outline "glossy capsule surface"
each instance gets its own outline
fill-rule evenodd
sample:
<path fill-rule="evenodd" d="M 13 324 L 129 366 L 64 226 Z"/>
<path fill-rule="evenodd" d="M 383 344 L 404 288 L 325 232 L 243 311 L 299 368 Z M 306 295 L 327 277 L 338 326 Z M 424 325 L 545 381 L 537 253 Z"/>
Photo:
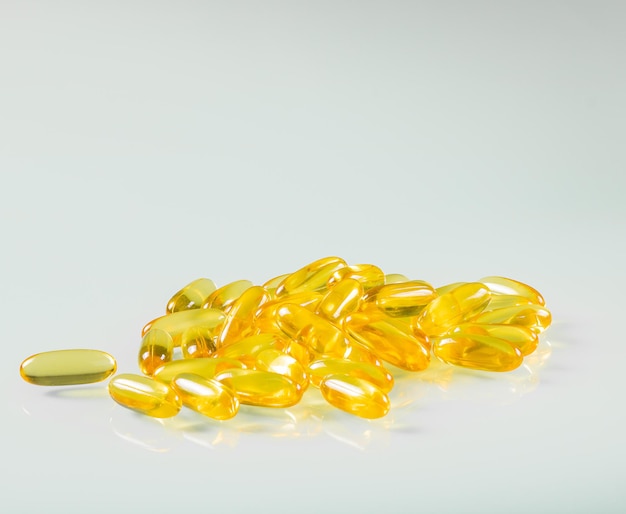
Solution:
<path fill-rule="evenodd" d="M 426 282 L 414 280 L 392 284 L 383 285 L 369 290 L 365 296 L 364 301 L 375 305 L 388 316 L 399 317 L 415 316 L 422 310 L 424 306 L 436 298 L 437 294 L 432 286 Z"/>
<path fill-rule="evenodd" d="M 387 395 L 374 385 L 366 380 L 354 376 L 339 374 L 335 374 L 325 377 L 320 384 L 320 390 L 324 398 L 332 405 L 351 414 L 361 417 L 371 419 L 379 418 L 387 414 L 390 407 L 390 403 Z"/>
<path fill-rule="evenodd" d="M 480 335 L 464 333 L 452 333 L 440 338 L 436 338 L 433 343 L 433 352 L 436 357 L 449 364 L 480 370 L 493 371 L 511 371 L 521 365 L 523 357 L 519 349 L 505 341 L 488 335 Z"/>
<path fill-rule="evenodd" d="M 491 298 L 490 292 L 484 284 L 475 282 L 463 284 L 436 298 L 427 305 L 420 313 L 416 319 L 416 325 L 428 335 L 441 335 L 455 325 L 471 319 L 485 309 Z"/>
<path fill-rule="evenodd" d="M 182 333 L 180 346 L 184 358 L 202 358 L 211 356 L 216 351 L 215 336 L 216 327 L 199 326 L 195 326 L 187 329 Z"/>
<path fill-rule="evenodd" d="M 330 375 L 336 374 L 347 375 L 363 379 L 377 386 L 382 392 L 387 393 L 393 388 L 394 380 L 390 372 L 383 367 L 369 363 L 352 361 L 347 359 L 331 358 L 326 358 L 312 362 L 308 368 L 311 383 L 316 386 L 319 387 L 324 378 Z"/>
<path fill-rule="evenodd" d="M 241 403 L 249 405 L 268 407 L 288 407 L 297 404 L 302 395 L 302 387 L 283 375 L 264 371 L 243 369 L 231 369 L 218 374 L 215 379 L 231 388 Z"/>
<path fill-rule="evenodd" d="M 519 349 L 523 356 L 531 354 L 537 347 L 539 340 L 538 335 L 531 330 L 525 327 L 515 325 L 491 324 L 465 323 L 454 328 L 449 334 L 465 333 L 479 335 L 488 335 L 505 341 Z"/>
<path fill-rule="evenodd" d="M 273 349 L 267 349 L 259 353 L 256 358 L 255 369 L 279 374 L 287 377 L 300 386 L 303 390 L 308 387 L 309 377 L 304 367 L 295 359 L 289 355 L 280 351 Z"/>
<path fill-rule="evenodd" d="M 371 264 L 358 264 L 344 267 L 337 270 L 330 278 L 328 284 L 331 287 L 345 279 L 349 278 L 358 281 L 361 285 L 364 291 L 385 284 L 385 273 L 378 267 Z"/>
<path fill-rule="evenodd" d="M 286 296 L 272 300 L 262 305 L 255 314 L 253 322 L 255 330 L 261 333 L 282 332 L 277 323 L 277 315 L 278 311 L 283 305 L 288 304 L 298 305 L 314 312 L 323 297 L 321 293 L 309 291 Z"/>
<path fill-rule="evenodd" d="M 325 290 L 330 277 L 338 270 L 347 266 L 346 262 L 342 259 L 338 257 L 327 257 L 315 261 L 307 265 L 286 277 L 278 286 L 276 290 L 276 296 L 279 297 L 305 291 L 312 291 L 317 292 Z"/>
<path fill-rule="evenodd" d="M 341 317 L 357 310 L 360 304 L 364 292 L 363 287 L 359 281 L 351 278 L 345 278 L 333 286 L 322 299 L 319 304 L 315 312 L 318 314 L 331 321 L 338 321 Z"/>
<path fill-rule="evenodd" d="M 270 300 L 270 296 L 264 288 L 260 286 L 252 286 L 244 291 L 232 304 L 223 323 L 219 328 L 218 334 L 216 340 L 216 345 L 218 348 L 224 346 L 253 334 L 255 314 L 261 306 Z"/>
<path fill-rule="evenodd" d="M 492 294 L 490 301 L 484 311 L 485 312 L 503 308 L 513 307 L 523 305 L 529 305 L 533 304 L 532 300 L 527 297 L 517 295 L 497 294 Z"/>
<path fill-rule="evenodd" d="M 142 340 L 138 357 L 138 363 L 141 372 L 146 375 L 152 375 L 156 369 L 165 363 L 171 361 L 173 356 L 174 345 L 173 340 L 169 333 L 159 329 L 152 329 L 145 334 Z"/>
<path fill-rule="evenodd" d="M 483 278 L 479 281 L 487 286 L 489 290 L 496 294 L 518 295 L 528 298 L 532 303 L 540 305 L 545 305 L 545 301 L 542 295 L 537 290 L 526 284 L 510 278 L 498 276 L 489 276 Z"/>
<path fill-rule="evenodd" d="M 393 274 L 386 274 L 385 277 L 385 284 L 391 284 L 405 282 L 410 280 L 408 277 L 402 274 L 395 273 Z"/>
<path fill-rule="evenodd" d="M 529 329 L 536 333 L 540 333 L 546 329 L 551 323 L 552 318 L 549 310 L 542 306 L 532 304 L 530 305 L 522 305 L 489 311 L 480 314 L 471 320 L 476 323 L 494 324 L 508 324 L 521 326 Z"/>
<path fill-rule="evenodd" d="M 204 326 L 214 328 L 224 321 L 225 315 L 222 311 L 214 309 L 194 309 L 192 310 L 182 311 L 162 316 L 151 321 L 145 325 L 142 331 L 142 338 L 150 329 L 159 329 L 168 332 L 174 341 L 174 345 L 180 345 L 182 333 L 190 327 L 199 326 Z"/>
<path fill-rule="evenodd" d="M 215 290 L 206 300 L 202 307 L 205 309 L 215 309 L 223 311 L 226 311 L 234 301 L 238 298 L 249 288 L 253 286 L 252 282 L 248 280 L 238 280 L 227 284 Z"/>
<path fill-rule="evenodd" d="M 111 355 L 103 351 L 88 349 L 71 349 L 69 350 L 58 350 L 38 353 L 29 357 L 22 362 L 20 368 L 20 374 L 24 380 L 32 384 L 46 386 L 57 386 L 83 384 L 98 382 L 106 379 L 116 371 L 116 361 Z"/>
<path fill-rule="evenodd" d="M 156 418 L 165 418 L 174 416 L 179 412 L 182 406 L 181 399 L 173 389 L 166 384 L 148 377 L 132 374 L 121 374 L 112 378 L 109 383 L 108 388 L 111 397 L 119 404 L 125 407 Z"/>
<path fill-rule="evenodd" d="M 184 373 L 175 377 L 171 385 L 181 399 L 183 404 L 199 413 L 216 420 L 225 420 L 233 418 L 237 413 L 239 409 L 239 401 L 232 390 L 222 383 L 212 379 L 208 379 L 198 375 L 189 373 Z"/>
<path fill-rule="evenodd" d="M 211 293 L 216 290 L 216 285 L 211 279 L 205 278 L 199 278 L 189 283 L 176 293 L 172 297 L 168 302 L 166 308 L 166 313 L 171 313 L 185 310 L 201 308 Z"/>
<path fill-rule="evenodd" d="M 223 358 L 236 359 L 244 363 L 248 366 L 253 367 L 256 361 L 256 357 L 260 352 L 270 349 L 282 350 L 288 343 L 280 336 L 276 334 L 257 334 L 259 335 L 250 336 L 227 346 L 221 348 L 216 351 L 215 356 Z"/>
<path fill-rule="evenodd" d="M 243 363 L 236 359 L 224 358 L 198 358 L 194 359 L 184 359 L 172 361 L 163 365 L 156 370 L 153 377 L 157 380 L 169 384 L 178 375 L 184 373 L 189 373 L 198 375 L 204 378 L 213 378 L 218 374 L 228 369 L 235 368 L 243 369 L 245 367 Z"/>

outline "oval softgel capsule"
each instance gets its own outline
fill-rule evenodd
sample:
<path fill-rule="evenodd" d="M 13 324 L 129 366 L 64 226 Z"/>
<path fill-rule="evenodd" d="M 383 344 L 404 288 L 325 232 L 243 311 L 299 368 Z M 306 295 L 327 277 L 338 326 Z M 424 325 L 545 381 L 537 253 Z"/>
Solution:
<path fill-rule="evenodd" d="M 20 367 L 20 374 L 25 381 L 35 385 L 52 386 L 72 385 L 94 383 L 104 380 L 113 374 L 117 367 L 115 359 L 109 354 L 100 350 L 86 349 L 70 349 L 44 352 L 33 355 L 24 360 Z"/>

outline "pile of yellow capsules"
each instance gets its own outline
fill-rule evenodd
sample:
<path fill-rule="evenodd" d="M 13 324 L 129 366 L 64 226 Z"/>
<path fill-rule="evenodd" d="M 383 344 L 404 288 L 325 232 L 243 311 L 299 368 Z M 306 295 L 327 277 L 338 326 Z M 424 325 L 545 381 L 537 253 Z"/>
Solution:
<path fill-rule="evenodd" d="M 411 280 L 401 274 L 386 275 L 379 267 L 369 264 L 349 265 L 339 257 L 324 257 L 292 273 L 276 277 L 259 286 L 242 279 L 217 288 L 212 279 L 200 278 L 185 286 L 168 301 L 165 315 L 148 322 L 143 329 L 138 361 L 142 374 L 119 374 L 110 380 L 108 390 L 117 403 L 156 418 L 175 416 L 184 405 L 211 418 L 224 421 L 236 415 L 240 404 L 267 407 L 288 407 L 298 403 L 309 385 L 316 386 L 329 404 L 362 418 L 379 418 L 388 413 L 394 379 L 386 364 L 416 373 L 429 367 L 431 355 L 448 364 L 486 371 L 510 371 L 521 365 L 524 357 L 536 350 L 539 334 L 550 325 L 551 316 L 540 293 L 526 284 L 504 277 L 486 277 L 477 282 L 455 283 L 435 288 L 425 281 Z M 114 358 L 99 350 L 61 350 L 33 355 L 23 362 L 19 372 L 26 381 L 41 385 L 62 385 L 95 382 L 106 379 L 117 370 Z M 180 347 L 181 358 L 174 358 L 176 347 Z"/>

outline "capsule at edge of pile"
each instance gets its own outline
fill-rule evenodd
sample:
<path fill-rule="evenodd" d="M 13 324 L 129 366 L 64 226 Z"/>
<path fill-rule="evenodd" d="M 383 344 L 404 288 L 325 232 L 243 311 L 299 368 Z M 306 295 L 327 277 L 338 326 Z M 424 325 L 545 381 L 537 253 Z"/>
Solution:
<path fill-rule="evenodd" d="M 328 286 L 331 287 L 343 280 L 349 278 L 353 279 L 361 283 L 363 290 L 366 291 L 372 288 L 385 284 L 385 274 L 379 267 L 371 264 L 356 264 L 338 269 L 330 278 L 328 282 Z"/>
<path fill-rule="evenodd" d="M 388 396 L 374 385 L 366 380 L 357 377 L 341 374 L 333 374 L 324 378 L 320 384 L 320 390 L 324 398 L 332 405 L 351 414 L 361 417 L 371 419 L 379 418 L 385 416 L 388 412 L 390 408 L 390 404 Z"/>
<path fill-rule="evenodd" d="M 174 294 L 167 304 L 166 313 L 171 313 L 185 310 L 201 308 L 211 293 L 216 290 L 216 285 L 211 279 L 205 278 L 200 278 L 191 282 Z"/>
<path fill-rule="evenodd" d="M 337 270 L 347 266 L 347 263 L 342 259 L 338 257 L 326 257 L 315 261 L 294 272 L 285 278 L 276 288 L 276 296 L 279 297 L 305 291 L 313 291 L 317 292 L 325 290 L 329 279 Z"/>
<path fill-rule="evenodd" d="M 190 373 L 195 374 L 207 379 L 212 378 L 223 371 L 233 368 L 245 368 L 244 364 L 238 360 L 229 358 L 197 358 L 193 359 L 184 359 L 171 361 L 158 368 L 154 373 L 153 378 L 169 385 L 177 375 L 184 373 Z"/>
<path fill-rule="evenodd" d="M 433 340 L 433 354 L 443 362 L 455 365 L 479 370 L 503 372 L 515 369 L 521 365 L 523 358 L 521 351 L 506 341 L 487 335 L 482 335 L 463 333 L 451 333 Z"/>
<path fill-rule="evenodd" d="M 270 296 L 264 288 L 260 286 L 252 286 L 245 290 L 231 305 L 224 321 L 218 329 L 218 334 L 216 340 L 216 345 L 218 348 L 229 344 L 253 334 L 254 328 L 253 322 L 257 311 L 261 306 L 270 300 Z"/>
<path fill-rule="evenodd" d="M 484 312 L 471 319 L 472 323 L 501 324 L 508 324 L 526 327 L 536 333 L 542 333 L 551 323 L 552 319 L 550 311 L 541 305 L 529 304 L 531 305 L 521 305 Z"/>
<path fill-rule="evenodd" d="M 202 358 L 211 356 L 216 351 L 215 336 L 216 327 L 200 326 L 188 327 L 182 334 L 180 345 L 184 359 Z"/>
<path fill-rule="evenodd" d="M 140 348 L 138 358 L 139 367 L 141 372 L 146 375 L 152 375 L 156 369 L 165 363 L 172 360 L 174 345 L 172 337 L 166 331 L 158 329 L 151 329 L 143 337 Z"/>
<path fill-rule="evenodd" d="M 201 376 L 190 373 L 184 373 L 175 377 L 172 383 L 172 387 L 180 397 L 184 405 L 208 417 L 218 420 L 225 420 L 230 419 L 236 415 L 239 409 L 239 402 L 233 391 L 222 383 L 212 379 L 207 379 Z"/>
<path fill-rule="evenodd" d="M 202 307 L 205 309 L 215 309 L 223 311 L 227 311 L 234 301 L 241 296 L 241 294 L 249 288 L 253 286 L 252 282 L 248 280 L 238 280 L 227 284 L 215 290 L 206 300 Z"/>
<path fill-rule="evenodd" d="M 182 401 L 175 391 L 166 384 L 148 377 L 132 374 L 121 374 L 112 378 L 108 386 L 110 396 L 119 404 L 125 407 L 156 418 L 165 418 L 174 416 L 179 412 L 182 406 Z"/>
<path fill-rule="evenodd" d="M 289 407 L 298 403 L 302 396 L 302 387 L 285 376 L 270 372 L 244 369 L 229 369 L 216 376 L 215 380 L 223 383 L 232 389 L 241 403 L 254 406 L 273 407 Z"/>
<path fill-rule="evenodd" d="M 255 369 L 279 374 L 285 376 L 295 382 L 304 390 L 308 387 L 309 381 L 309 376 L 300 362 L 293 357 L 276 349 L 267 349 L 260 352 L 256 357 Z"/>
<path fill-rule="evenodd" d="M 413 280 L 392 284 L 387 284 L 372 289 L 367 292 L 364 298 L 364 302 L 373 303 L 382 311 L 387 315 L 393 317 L 407 317 L 416 315 L 429 303 L 437 297 L 437 295 L 433 287 L 425 281 Z"/>
<path fill-rule="evenodd" d="M 115 359 L 109 354 L 102 351 L 90 349 L 72 349 L 68 350 L 58 350 L 38 353 L 29 357 L 22 362 L 20 368 L 20 374 L 24 380 L 32 384 L 46 386 L 58 386 L 84 384 L 98 382 L 104 380 L 114 373 L 117 367 Z"/>
<path fill-rule="evenodd" d="M 490 276 L 483 278 L 479 281 L 487 286 L 493 293 L 498 294 L 516 295 L 523 296 L 531 300 L 533 304 L 545 305 L 545 301 L 540 292 L 526 284 L 510 278 L 498 276 Z"/>
<path fill-rule="evenodd" d="M 325 377 L 336 374 L 347 375 L 363 379 L 377 386 L 382 392 L 387 393 L 393 388 L 394 382 L 393 376 L 384 367 L 364 362 L 357 362 L 346 359 L 332 358 L 325 358 L 314 361 L 309 365 L 308 370 L 312 384 L 319 387 Z"/>
<path fill-rule="evenodd" d="M 222 311 L 215 309 L 194 309 L 184 311 L 176 312 L 159 317 L 147 323 L 142 330 L 142 338 L 150 329 L 158 329 L 163 330 L 169 333 L 174 341 L 174 345 L 180 345 L 182 333 L 187 329 L 194 326 L 206 326 L 212 328 L 216 327 L 224 320 L 225 315 Z"/>
<path fill-rule="evenodd" d="M 534 352 L 539 342 L 538 335 L 528 328 L 515 325 L 466 323 L 456 327 L 447 334 L 466 333 L 480 335 L 489 335 L 506 341 L 520 350 L 523 356 L 529 355 Z"/>
<path fill-rule="evenodd" d="M 345 278 L 332 287 L 321 300 L 315 312 L 320 315 L 331 321 L 338 321 L 341 317 L 357 310 L 360 304 L 363 294 L 363 287 L 359 281 L 351 278 Z"/>

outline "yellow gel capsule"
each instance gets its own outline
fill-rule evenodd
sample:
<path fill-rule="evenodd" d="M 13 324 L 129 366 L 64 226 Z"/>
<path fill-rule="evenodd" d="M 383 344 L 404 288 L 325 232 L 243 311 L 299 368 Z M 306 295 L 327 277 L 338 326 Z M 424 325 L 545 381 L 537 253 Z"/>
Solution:
<path fill-rule="evenodd" d="M 180 374 L 187 373 L 195 374 L 207 379 L 213 378 L 218 374 L 228 369 L 235 368 L 244 369 L 244 364 L 238 360 L 229 358 L 197 358 L 189 359 L 175 360 L 165 364 L 158 368 L 154 373 L 153 378 L 169 385 L 175 377 Z"/>
<path fill-rule="evenodd" d="M 290 273 L 286 274 L 281 275 L 272 278 L 265 282 L 262 286 L 268 293 L 271 299 L 276 299 L 276 290 L 280 283 L 290 275 Z"/>
<path fill-rule="evenodd" d="M 353 279 L 361 283 L 363 290 L 366 291 L 374 287 L 380 286 L 385 284 L 385 273 L 378 267 L 371 264 L 358 264 L 356 265 L 352 265 L 338 269 L 330 278 L 328 284 L 331 287 L 343 280 L 348 278 Z"/>
<path fill-rule="evenodd" d="M 286 304 L 281 306 L 277 313 L 277 321 L 278 325 L 287 336 L 307 345 L 315 352 L 322 354 L 326 354 L 340 356 L 344 356 L 348 343 L 343 332 L 327 320 L 319 316 L 303 307 L 293 304 Z"/>
<path fill-rule="evenodd" d="M 98 382 L 107 378 L 116 371 L 116 361 L 111 355 L 103 351 L 87 349 L 73 349 L 71 350 L 58 350 L 39 353 L 29 357 L 22 362 L 20 368 L 20 374 L 24 380 L 32 384 L 46 386 L 55 386 L 84 384 Z"/>
<path fill-rule="evenodd" d="M 485 309 L 490 300 L 491 294 L 485 285 L 476 282 L 463 284 L 436 298 L 423 309 L 416 319 L 417 326 L 429 336 L 443 334 L 453 326 L 462 323 L 467 320 L 471 319 Z"/>
<path fill-rule="evenodd" d="M 550 311 L 543 306 L 530 304 L 532 305 L 521 305 L 483 312 L 470 320 L 475 323 L 516 325 L 525 327 L 536 333 L 540 333 L 550 326 L 552 320 Z"/>
<path fill-rule="evenodd" d="M 218 349 L 215 354 L 215 357 L 220 357 L 240 360 L 242 362 L 251 367 L 255 365 L 256 357 L 260 352 L 269 349 L 273 349 L 282 350 L 287 344 L 285 340 L 278 334 L 259 334 L 245 338 L 229 345 Z"/>
<path fill-rule="evenodd" d="M 229 310 L 223 323 L 219 328 L 219 332 L 217 336 L 216 343 L 218 348 L 224 346 L 248 336 L 252 335 L 254 328 L 253 324 L 256 313 L 261 306 L 270 300 L 270 296 L 262 286 L 252 286 L 242 293 L 240 297 L 233 302 Z"/>
<path fill-rule="evenodd" d="M 465 323 L 454 328 L 448 334 L 464 333 L 480 335 L 488 335 L 505 341 L 519 349 L 523 356 L 528 355 L 535 351 L 539 341 L 538 335 L 529 329 L 525 327 L 514 325 Z"/>
<path fill-rule="evenodd" d="M 215 336 L 216 327 L 196 326 L 187 329 L 182 333 L 180 346 L 184 358 L 188 359 L 193 358 L 199 358 L 210 357 L 216 351 Z"/>
<path fill-rule="evenodd" d="M 180 398 L 173 389 L 166 384 L 148 377 L 131 374 L 121 374 L 112 378 L 108 386 L 110 396 L 119 404 L 125 407 L 156 418 L 165 418 L 174 416 L 181 410 L 182 403 Z"/>
<path fill-rule="evenodd" d="M 436 298 L 436 293 L 433 287 L 429 284 L 423 281 L 414 280 L 393 284 L 383 285 L 368 291 L 364 298 L 365 302 L 374 304 L 388 316 L 399 317 L 416 316 L 424 307 L 424 306 Z"/>
<path fill-rule="evenodd" d="M 373 419 L 382 417 L 388 413 L 390 406 L 389 398 L 381 390 L 371 383 L 363 379 L 349 375 L 335 374 L 326 377 L 320 384 L 320 390 L 325 399 L 332 405 L 351 414 L 364 418 Z"/>
<path fill-rule="evenodd" d="M 496 310 L 498 309 L 512 307 L 522 305 L 529 305 L 533 304 L 532 300 L 526 297 L 517 295 L 497 294 L 492 294 L 490 301 L 486 308 L 484 312 Z"/>
<path fill-rule="evenodd" d="M 286 296 L 267 302 L 260 307 L 255 314 L 253 323 L 256 331 L 263 333 L 277 332 L 282 333 L 282 330 L 278 327 L 276 319 L 277 313 L 280 307 L 288 303 L 298 305 L 312 311 L 316 309 L 323 297 L 320 293 L 309 291 Z"/>
<path fill-rule="evenodd" d="M 190 310 L 177 312 L 156 318 L 145 325 L 142 331 L 142 338 L 149 330 L 158 329 L 168 332 L 174 341 L 175 346 L 181 345 L 181 337 L 183 332 L 190 327 L 199 326 L 214 328 L 224 321 L 225 315 L 222 311 L 214 309 L 194 309 Z"/>
<path fill-rule="evenodd" d="M 510 371 L 520 366 L 523 360 L 520 350 L 503 340 L 487 335 L 480 335 L 464 333 L 455 333 L 433 340 L 433 354 L 443 362 L 455 365 L 474 369 L 490 371 Z"/>
<path fill-rule="evenodd" d="M 344 328 L 354 340 L 361 344 L 379 358 L 396 366 L 411 371 L 418 371 L 426 369 L 429 364 L 428 339 L 425 334 L 407 327 L 405 323 L 399 322 L 381 313 L 377 316 L 362 312 L 351 314 L 344 319 Z"/>
<path fill-rule="evenodd" d="M 163 364 L 172 360 L 174 345 L 172 338 L 169 333 L 159 329 L 150 329 L 144 336 L 142 340 L 139 352 L 138 361 L 139 367 L 142 373 L 146 375 L 153 375 L 154 371 Z"/>
<path fill-rule="evenodd" d="M 535 289 L 528 285 L 510 278 L 495 276 L 483 277 L 480 281 L 479 281 L 487 286 L 491 292 L 496 294 L 515 295 L 522 296 L 528 298 L 532 303 L 540 305 L 545 305 L 545 301 L 542 295 Z"/>
<path fill-rule="evenodd" d="M 466 282 L 456 282 L 449 284 L 436 288 L 435 290 L 438 296 L 440 296 L 447 293 L 460 286 L 466 284 Z"/>
<path fill-rule="evenodd" d="M 225 420 L 233 418 L 237 413 L 239 409 L 239 401 L 236 397 L 233 391 L 222 383 L 212 379 L 207 379 L 195 374 L 188 373 L 184 373 L 175 377 L 171 385 L 181 399 L 183 404 L 199 413 L 216 420 Z"/>
<path fill-rule="evenodd" d="M 336 284 L 321 300 L 315 312 L 320 315 L 331 321 L 337 321 L 343 316 L 357 310 L 360 304 L 363 293 L 363 288 L 360 282 L 351 278 L 345 278 Z"/>
<path fill-rule="evenodd" d="M 350 344 L 347 350 L 343 356 L 343 358 L 347 359 L 354 362 L 360 363 L 367 363 L 372 364 L 378 366 L 382 366 L 381 362 L 376 356 L 376 355 L 365 347 L 358 343 L 354 344 Z"/>
<path fill-rule="evenodd" d="M 297 360 L 283 352 L 273 349 L 268 349 L 259 353 L 256 358 L 255 369 L 279 374 L 285 376 L 295 382 L 304 390 L 308 387 L 309 377 L 303 366 Z"/>
<path fill-rule="evenodd" d="M 338 257 L 326 257 L 313 262 L 286 277 L 278 286 L 276 290 L 276 296 L 281 297 L 290 294 L 306 291 L 315 291 L 317 292 L 325 290 L 329 279 L 337 270 L 347 266 L 346 262 L 342 259 Z"/>
<path fill-rule="evenodd" d="M 215 290 L 206 300 L 202 307 L 205 309 L 215 309 L 223 311 L 226 311 L 235 300 L 241 296 L 244 291 L 253 286 L 252 282 L 248 280 L 239 280 L 227 284 Z"/>
<path fill-rule="evenodd" d="M 311 363 L 308 368 L 311 383 L 316 386 L 319 387 L 324 378 L 330 375 L 338 374 L 347 375 L 363 379 L 377 386 L 382 392 L 387 393 L 393 388 L 394 382 L 393 376 L 384 367 L 362 362 L 355 362 L 347 359 L 331 358 L 324 358 Z"/>
<path fill-rule="evenodd" d="M 233 369 L 222 372 L 214 378 L 231 388 L 241 403 L 249 405 L 268 407 L 289 407 L 298 403 L 302 395 L 302 389 L 299 385 L 283 375 L 264 371 L 241 369 Z"/>
<path fill-rule="evenodd" d="M 410 279 L 406 276 L 402 274 L 386 274 L 385 277 L 385 284 L 393 284 L 405 282 L 409 281 Z"/>
<path fill-rule="evenodd" d="M 185 310 L 201 308 L 206 301 L 210 294 L 216 290 L 216 286 L 214 282 L 207 278 L 200 278 L 189 283 L 176 293 L 172 297 L 167 304 L 166 312 L 171 313 Z"/>

